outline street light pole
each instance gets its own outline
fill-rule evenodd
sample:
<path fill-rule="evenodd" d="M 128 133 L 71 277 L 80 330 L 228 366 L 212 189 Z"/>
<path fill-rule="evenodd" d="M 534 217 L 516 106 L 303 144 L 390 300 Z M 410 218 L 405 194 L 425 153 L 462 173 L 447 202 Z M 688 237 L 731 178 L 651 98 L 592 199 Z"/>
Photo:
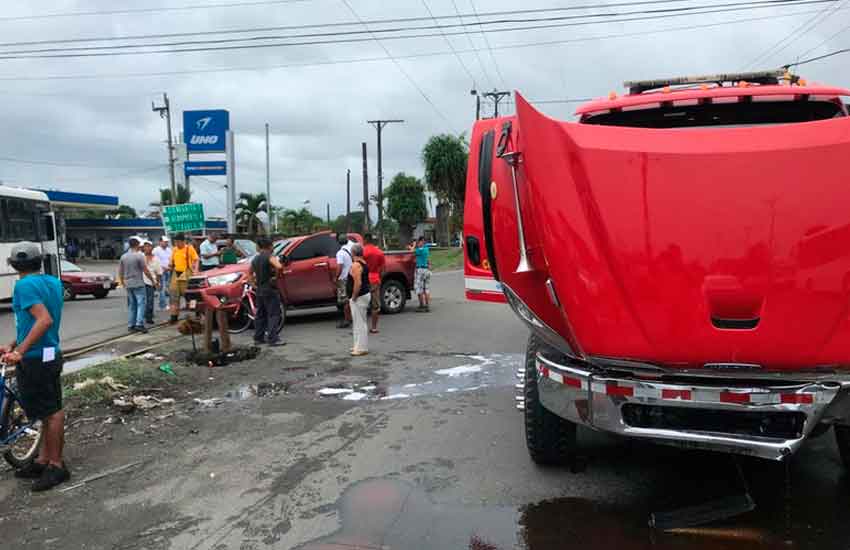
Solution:
<path fill-rule="evenodd" d="M 346 231 L 351 233 L 351 170 L 348 168 L 346 182 L 347 190 L 346 215 Z"/>
<path fill-rule="evenodd" d="M 378 239 L 381 244 L 384 245 L 383 236 L 383 185 L 382 162 L 382 131 L 384 127 L 391 123 L 404 123 L 404 120 L 398 119 L 386 119 L 384 120 L 371 120 L 367 122 L 375 127 L 377 131 L 377 169 L 378 173 L 377 214 L 377 219 Z"/>
<path fill-rule="evenodd" d="M 269 124 L 265 123 L 265 128 L 266 164 L 266 200 L 268 224 L 267 225 L 267 235 L 272 235 L 273 219 L 272 206 L 270 192 L 270 166 L 269 143 Z"/>
<path fill-rule="evenodd" d="M 489 98 L 493 100 L 494 104 L 494 117 L 499 117 L 499 104 L 503 98 L 510 96 L 511 92 L 507 91 L 498 91 L 495 89 L 491 92 L 487 92 L 482 95 Z"/>
<path fill-rule="evenodd" d="M 175 177 L 173 148 L 171 122 L 170 104 L 167 93 L 163 93 L 163 106 L 157 107 L 152 101 L 152 112 L 158 112 L 161 118 L 165 118 L 167 123 L 167 142 L 168 160 L 170 173 L 171 193 L 171 201 L 172 205 L 177 204 L 177 193 Z"/>

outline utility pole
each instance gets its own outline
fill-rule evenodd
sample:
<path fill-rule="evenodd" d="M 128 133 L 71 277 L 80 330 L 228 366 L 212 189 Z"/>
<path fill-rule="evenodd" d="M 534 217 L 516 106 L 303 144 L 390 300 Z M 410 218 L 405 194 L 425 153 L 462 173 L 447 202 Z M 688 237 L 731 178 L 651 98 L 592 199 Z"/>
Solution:
<path fill-rule="evenodd" d="M 363 191 L 363 209 L 364 213 L 363 228 L 363 233 L 369 232 L 370 223 L 369 208 L 368 185 L 367 154 L 367 146 L 366 142 L 362 142 L 362 169 Z"/>
<path fill-rule="evenodd" d="M 405 120 L 397 119 L 387 119 L 383 120 L 371 120 L 367 122 L 375 127 L 377 131 L 377 148 L 378 178 L 377 209 L 377 218 L 378 238 L 379 242 L 383 244 L 383 186 L 382 161 L 382 131 L 384 127 L 391 123 L 403 123 Z"/>
<path fill-rule="evenodd" d="M 474 87 L 470 92 L 471 95 L 475 96 L 476 100 L 476 115 L 475 119 L 480 121 L 481 101 L 480 96 L 478 92 Z"/>
<path fill-rule="evenodd" d="M 346 231 L 351 233 L 351 170 L 348 168 L 346 182 L 347 190 L 346 215 Z"/>
<path fill-rule="evenodd" d="M 507 91 L 498 91 L 495 89 L 491 92 L 485 92 L 482 96 L 492 99 L 494 103 L 494 117 L 499 117 L 499 104 L 503 98 L 510 96 L 511 92 Z"/>
<path fill-rule="evenodd" d="M 270 167 L 269 144 L 269 124 L 266 122 L 265 127 L 266 164 L 266 201 L 268 222 L 267 233 L 269 236 L 272 234 L 273 220 L 272 206 L 270 192 Z"/>
<path fill-rule="evenodd" d="M 327 224 L 330 228 L 330 207 L 329 203 L 326 203 L 326 216 Z"/>
<path fill-rule="evenodd" d="M 160 117 L 166 119 L 167 123 L 167 142 L 168 160 L 170 172 L 171 193 L 172 205 L 177 204 L 177 192 L 175 178 L 171 122 L 170 103 L 167 94 L 163 92 L 163 106 L 157 107 L 152 101 L 152 111 L 159 113 Z"/>

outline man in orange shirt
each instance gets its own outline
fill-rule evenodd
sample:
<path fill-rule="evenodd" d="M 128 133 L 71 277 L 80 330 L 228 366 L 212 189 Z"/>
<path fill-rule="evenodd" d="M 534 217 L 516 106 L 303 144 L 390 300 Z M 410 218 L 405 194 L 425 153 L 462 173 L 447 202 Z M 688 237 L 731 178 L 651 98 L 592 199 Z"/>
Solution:
<path fill-rule="evenodd" d="M 379 332 L 377 328 L 379 315 L 381 310 L 381 282 L 385 267 L 385 253 L 375 244 L 374 235 L 367 233 L 364 237 L 367 244 L 364 248 L 363 257 L 367 264 L 369 276 L 369 281 L 371 289 L 371 325 L 370 332 L 374 334 Z"/>

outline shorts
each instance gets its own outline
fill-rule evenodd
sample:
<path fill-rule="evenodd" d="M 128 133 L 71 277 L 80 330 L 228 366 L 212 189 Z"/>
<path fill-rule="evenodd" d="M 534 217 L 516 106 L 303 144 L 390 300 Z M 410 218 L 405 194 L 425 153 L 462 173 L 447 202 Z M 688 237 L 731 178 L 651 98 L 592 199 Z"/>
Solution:
<path fill-rule="evenodd" d="M 188 284 L 187 280 L 180 277 L 181 274 L 175 272 L 171 278 L 170 289 L 169 289 L 172 300 L 176 300 L 179 305 L 179 299 L 186 293 Z"/>
<path fill-rule="evenodd" d="M 16 369 L 18 396 L 25 411 L 30 420 L 42 420 L 57 412 L 62 410 L 62 391 L 60 379 L 63 365 L 63 358 L 59 357 L 50 363 L 43 363 L 41 359 L 23 359 Z"/>
<path fill-rule="evenodd" d="M 381 311 L 380 285 L 376 284 L 371 287 L 371 310 L 377 313 Z"/>
<path fill-rule="evenodd" d="M 416 268 L 415 277 L 415 292 L 417 295 L 431 292 L 430 291 L 430 287 L 431 271 L 426 268 Z"/>
<path fill-rule="evenodd" d="M 348 300 L 347 289 L 347 281 L 343 279 L 338 279 L 336 282 L 337 298 L 337 302 L 338 306 L 344 306 Z"/>

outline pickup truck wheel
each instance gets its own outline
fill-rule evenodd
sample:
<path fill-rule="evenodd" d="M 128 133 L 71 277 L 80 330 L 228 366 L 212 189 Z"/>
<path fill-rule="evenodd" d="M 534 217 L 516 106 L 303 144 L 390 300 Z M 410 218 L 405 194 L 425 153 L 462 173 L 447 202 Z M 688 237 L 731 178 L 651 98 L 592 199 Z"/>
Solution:
<path fill-rule="evenodd" d="M 524 414 L 526 442 L 529 454 L 534 462 L 541 465 L 564 465 L 568 463 L 576 447 L 576 425 L 554 414 L 542 406 L 539 399 L 537 379 L 537 371 L 535 362 L 536 354 L 545 347 L 536 336 L 532 335 L 528 342 L 525 361 L 524 384 Z"/>
<path fill-rule="evenodd" d="M 850 426 L 839 425 L 835 425 L 834 428 L 837 444 L 844 467 L 846 471 L 850 472 Z"/>
<path fill-rule="evenodd" d="M 407 291 L 403 284 L 396 280 L 388 280 L 382 284 L 381 291 L 382 312 L 386 314 L 395 314 L 401 312 L 405 307 L 407 295 Z"/>

